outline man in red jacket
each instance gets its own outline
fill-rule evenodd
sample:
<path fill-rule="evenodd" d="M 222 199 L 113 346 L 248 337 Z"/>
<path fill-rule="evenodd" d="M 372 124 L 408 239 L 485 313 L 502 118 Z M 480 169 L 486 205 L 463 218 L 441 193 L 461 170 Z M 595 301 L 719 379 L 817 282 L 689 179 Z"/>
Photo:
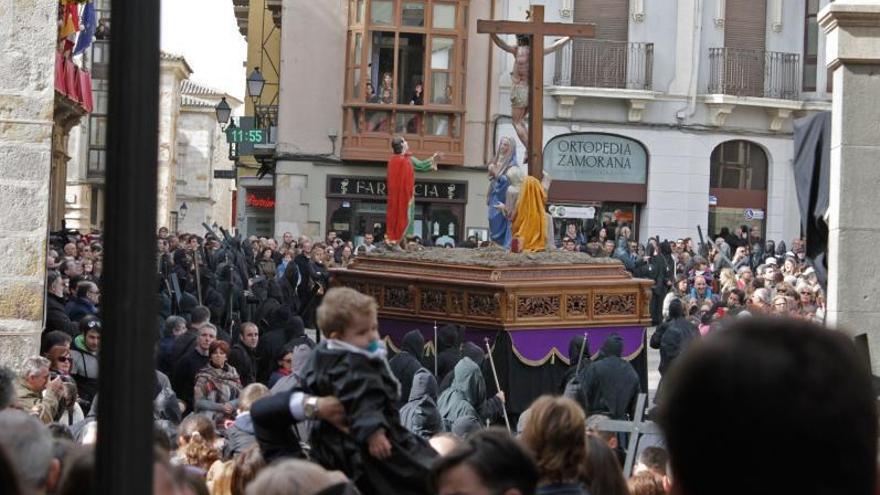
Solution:
<path fill-rule="evenodd" d="M 394 136 L 391 143 L 394 154 L 388 162 L 387 183 L 386 243 L 393 246 L 397 244 L 413 226 L 414 212 L 414 171 L 424 172 L 433 170 L 437 170 L 437 160 L 442 157 L 442 153 L 434 153 L 428 160 L 420 160 L 416 158 L 409 152 L 408 144 L 402 136 Z"/>

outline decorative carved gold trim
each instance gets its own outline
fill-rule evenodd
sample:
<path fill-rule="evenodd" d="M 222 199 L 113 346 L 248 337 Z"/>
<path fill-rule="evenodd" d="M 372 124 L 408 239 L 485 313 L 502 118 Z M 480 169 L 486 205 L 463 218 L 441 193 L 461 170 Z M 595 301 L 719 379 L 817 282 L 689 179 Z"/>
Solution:
<path fill-rule="evenodd" d="M 593 294 L 593 313 L 596 318 L 609 316 L 628 315 L 637 315 L 637 293 L 621 293 L 613 294 Z"/>
<path fill-rule="evenodd" d="M 568 318 L 577 316 L 584 317 L 588 316 L 588 295 L 584 294 L 568 294 L 566 297 L 566 315 Z"/>
<path fill-rule="evenodd" d="M 542 296 L 519 296 L 517 302 L 516 318 L 533 318 L 560 317 L 560 295 L 544 295 Z"/>

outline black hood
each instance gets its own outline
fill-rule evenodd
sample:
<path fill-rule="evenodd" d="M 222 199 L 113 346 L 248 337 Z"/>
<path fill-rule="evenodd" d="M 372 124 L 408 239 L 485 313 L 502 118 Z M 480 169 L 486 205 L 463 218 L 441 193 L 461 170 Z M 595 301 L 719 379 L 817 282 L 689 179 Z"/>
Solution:
<path fill-rule="evenodd" d="M 583 346 L 583 355 L 589 357 L 590 355 L 589 342 L 584 335 L 577 335 L 570 340 L 568 353 L 570 362 L 570 365 L 575 366 L 580 362 L 582 348 Z"/>
<path fill-rule="evenodd" d="M 672 250 L 671 246 L 668 241 L 664 241 L 660 244 L 660 248 L 661 254 L 671 256 L 672 252 Z"/>
<path fill-rule="evenodd" d="M 623 350 L 623 339 L 619 334 L 615 332 L 608 337 L 601 347 L 600 351 L 602 355 L 606 357 L 609 356 L 621 357 Z"/>
<path fill-rule="evenodd" d="M 467 341 L 462 346 L 462 355 L 469 358 L 475 362 L 480 367 L 486 358 L 485 354 L 482 348 L 472 342 Z"/>
<path fill-rule="evenodd" d="M 187 271 L 191 268 L 191 264 L 187 255 L 186 251 L 183 249 L 176 249 L 173 254 L 173 259 L 175 268 L 181 269 Z"/>
<path fill-rule="evenodd" d="M 460 342 L 460 330 L 457 325 L 449 324 L 440 328 L 438 334 L 439 345 L 438 346 L 438 352 L 442 352 L 449 349 L 458 349 Z"/>
<path fill-rule="evenodd" d="M 776 249 L 775 253 L 777 258 L 782 259 L 786 252 L 787 251 L 785 242 L 784 241 L 780 241 L 776 247 Z"/>
<path fill-rule="evenodd" d="M 668 311 L 669 319 L 673 319 L 680 318 L 684 316 L 684 309 L 681 300 L 675 298 L 670 302 Z"/>
<path fill-rule="evenodd" d="M 401 352 L 407 352 L 414 356 L 418 359 L 422 357 L 424 353 L 425 338 L 419 330 L 413 330 L 404 335 L 402 342 L 401 347 Z"/>

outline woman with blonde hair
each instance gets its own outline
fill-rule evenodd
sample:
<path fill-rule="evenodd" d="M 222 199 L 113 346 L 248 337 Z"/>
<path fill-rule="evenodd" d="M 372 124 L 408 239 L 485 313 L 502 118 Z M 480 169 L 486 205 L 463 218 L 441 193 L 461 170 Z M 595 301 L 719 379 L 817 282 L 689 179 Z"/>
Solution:
<path fill-rule="evenodd" d="M 536 494 L 573 495 L 583 495 L 587 493 L 580 480 L 583 479 L 587 456 L 587 444 L 584 412 L 576 402 L 565 397 L 545 395 L 537 399 L 530 408 L 529 416 L 520 438 L 524 446 L 533 453 L 540 475 Z"/>
<path fill-rule="evenodd" d="M 721 293 L 726 294 L 733 290 L 737 288 L 737 284 L 736 277 L 733 270 L 729 268 L 724 268 L 720 271 L 719 280 L 719 288 Z"/>

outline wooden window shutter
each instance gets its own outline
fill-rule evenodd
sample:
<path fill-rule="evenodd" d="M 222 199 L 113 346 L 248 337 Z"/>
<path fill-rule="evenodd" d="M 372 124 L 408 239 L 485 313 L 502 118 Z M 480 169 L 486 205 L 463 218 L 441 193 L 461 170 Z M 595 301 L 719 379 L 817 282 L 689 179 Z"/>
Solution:
<path fill-rule="evenodd" d="M 724 43 L 726 48 L 765 51 L 766 18 L 766 0 L 726 0 L 724 35 Z"/>
<path fill-rule="evenodd" d="M 596 40 L 628 41 L 629 2 L 625 0 L 575 0 L 573 17 L 575 23 L 596 23 Z"/>

